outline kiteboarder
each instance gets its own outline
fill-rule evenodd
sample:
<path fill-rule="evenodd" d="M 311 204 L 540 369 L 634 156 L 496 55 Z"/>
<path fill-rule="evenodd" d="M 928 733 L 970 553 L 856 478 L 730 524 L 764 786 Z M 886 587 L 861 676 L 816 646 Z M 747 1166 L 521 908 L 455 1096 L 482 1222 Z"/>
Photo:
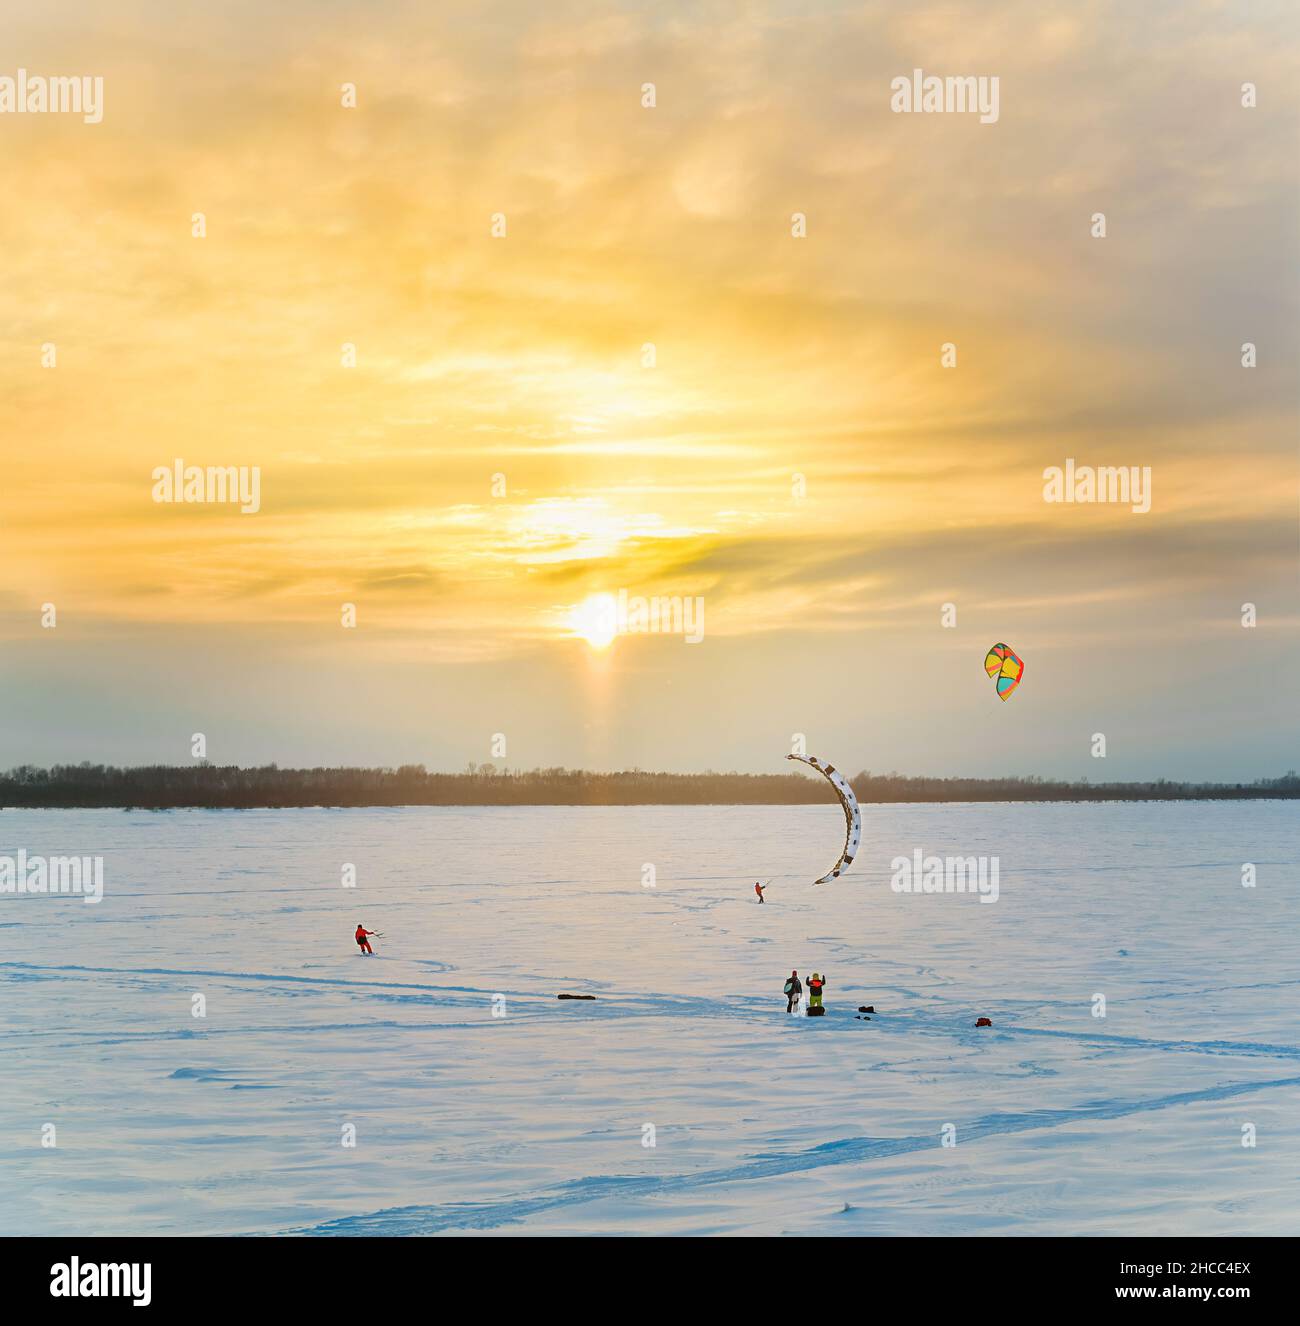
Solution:
<path fill-rule="evenodd" d="M 808 982 L 810 997 L 809 1002 L 810 1008 L 822 1008 L 822 993 L 827 979 L 814 972 Z"/>
<path fill-rule="evenodd" d="M 788 995 L 787 1014 L 791 1013 L 796 1002 L 802 994 L 802 986 L 796 971 L 792 971 L 790 978 L 785 982 L 784 991 Z"/>
<path fill-rule="evenodd" d="M 363 954 L 373 954 L 373 951 L 368 942 L 367 936 L 378 933 L 367 931 L 360 923 L 356 929 L 355 936 L 356 942 Z"/>
<path fill-rule="evenodd" d="M 766 902 L 763 895 L 764 891 L 764 886 L 756 881 L 754 888 L 760 904 Z"/>

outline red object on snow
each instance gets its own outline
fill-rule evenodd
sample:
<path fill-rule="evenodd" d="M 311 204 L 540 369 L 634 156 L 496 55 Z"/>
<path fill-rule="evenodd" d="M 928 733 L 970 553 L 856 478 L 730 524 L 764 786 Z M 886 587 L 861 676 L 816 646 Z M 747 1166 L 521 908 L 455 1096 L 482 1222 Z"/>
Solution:
<path fill-rule="evenodd" d="M 991 1020 L 986 1017 L 980 1017 L 976 1023 L 976 1027 L 991 1027 L 992 1025 Z"/>

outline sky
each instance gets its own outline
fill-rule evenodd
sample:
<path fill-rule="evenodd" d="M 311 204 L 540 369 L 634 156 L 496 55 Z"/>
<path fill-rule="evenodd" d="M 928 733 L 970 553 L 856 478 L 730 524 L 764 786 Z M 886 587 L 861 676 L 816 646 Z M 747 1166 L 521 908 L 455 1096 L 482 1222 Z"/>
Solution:
<path fill-rule="evenodd" d="M 795 744 L 855 772 L 1248 780 L 1295 768 L 1300 747 L 1300 17 L 1285 3 L 586 4 L 59 4 L 9 0 L 0 19 L 1 74 L 102 76 L 102 116 L 0 112 L 6 175 L 0 292 L 0 764 L 190 762 L 199 732 L 214 763 L 781 770 Z M 1045 501 L 1045 471 L 1067 463 L 1149 471 L 1149 505 Z M 998 78 L 998 114 L 893 110 L 892 81 L 924 75 Z M 156 470 L 176 465 L 257 469 L 258 505 L 158 500 Z M 618 595 L 690 603 L 703 630 L 608 630 Z M 1000 703 L 982 663 L 996 641 L 1024 659 L 1024 681 Z"/>

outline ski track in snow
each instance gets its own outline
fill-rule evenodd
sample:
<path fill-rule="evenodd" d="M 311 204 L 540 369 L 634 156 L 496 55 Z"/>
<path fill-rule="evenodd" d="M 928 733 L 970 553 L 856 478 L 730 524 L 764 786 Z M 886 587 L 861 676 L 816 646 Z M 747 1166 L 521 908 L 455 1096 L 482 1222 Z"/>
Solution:
<path fill-rule="evenodd" d="M 808 1172 L 831 1166 L 857 1164 L 936 1148 L 934 1134 L 896 1138 L 856 1137 L 827 1142 L 803 1151 L 758 1155 L 747 1163 L 702 1172 L 665 1176 L 595 1176 L 577 1180 L 540 1195 L 479 1204 L 396 1208 L 342 1218 L 282 1232 L 296 1235 L 421 1236 L 456 1229 L 488 1229 L 519 1222 L 544 1211 L 585 1204 L 607 1197 L 651 1197 Z M 1114 1119 L 1191 1104 L 1221 1101 L 1263 1090 L 1300 1086 L 1300 1076 L 1224 1086 L 1129 1102 L 1100 1102 L 1067 1109 L 998 1114 L 966 1122 L 962 1127 L 963 1146 L 974 1140 L 1030 1131 L 1054 1129 L 1082 1122 Z"/>
<path fill-rule="evenodd" d="M 581 1015 L 598 1022 L 616 1019 L 682 1016 L 730 1021 L 761 1017 L 779 1021 L 786 1016 L 770 999 L 721 994 L 715 997 L 602 995 L 593 1003 L 575 1001 L 566 1008 L 564 1001 L 532 991 L 488 990 L 469 986 L 197 969 L 87 967 L 78 965 L 46 965 L 0 961 L 0 977 L 22 981 L 26 973 L 110 975 L 131 983 L 148 976 L 241 981 L 321 987 L 387 1000 L 406 998 L 443 1007 L 461 1005 L 481 1012 L 495 994 L 505 994 L 514 1002 L 511 1023 L 529 1018 Z M 972 1025 L 974 1014 L 904 1010 L 873 1013 L 870 1027 L 856 1021 L 846 1009 L 829 1009 L 827 1017 L 800 1029 L 810 1035 L 832 1033 L 930 1035 L 976 1044 L 1002 1037 L 1043 1037 L 1108 1048 L 1300 1060 L 1300 1047 L 1247 1041 L 1161 1039 L 997 1023 L 997 1019 L 1014 1016 L 1014 1000 L 1002 1007 L 986 1001 L 979 1006 L 996 1021 L 994 1027 L 977 1029 Z M 395 1028 L 412 1032 L 480 1029 L 482 1023 L 461 1021 L 416 1023 L 367 1019 L 360 1023 L 258 1024 L 257 1032 L 317 1034 L 348 1029 Z M 243 1028 L 126 1033 L 111 1039 L 90 1037 L 89 1044 L 119 1044 L 132 1040 L 187 1039 L 243 1035 Z M 1300 984 L 1296 981 L 1216 988 L 1215 992 L 1277 988 Z M 30 1038 L 33 1032 L 0 1032 L 0 1044 L 8 1034 Z M 1187 991 L 1182 997 L 1201 997 L 1208 992 Z M 391 991 L 419 993 L 394 996 Z"/>

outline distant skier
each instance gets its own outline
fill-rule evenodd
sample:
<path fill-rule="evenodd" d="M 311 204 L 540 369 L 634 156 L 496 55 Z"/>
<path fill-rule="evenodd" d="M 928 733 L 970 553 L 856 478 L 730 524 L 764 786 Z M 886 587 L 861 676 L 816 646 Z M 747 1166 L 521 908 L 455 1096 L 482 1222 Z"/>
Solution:
<path fill-rule="evenodd" d="M 822 993 L 826 983 L 826 978 L 821 976 L 814 972 L 808 982 L 810 997 L 809 1003 L 811 1007 L 822 1008 Z"/>
<path fill-rule="evenodd" d="M 791 1013 L 796 1002 L 802 994 L 802 986 L 796 971 L 792 971 L 791 976 L 785 983 L 784 990 L 788 997 L 787 1014 Z"/>
<path fill-rule="evenodd" d="M 763 895 L 765 886 L 757 882 L 756 882 L 754 887 L 760 904 L 766 902 Z"/>
<path fill-rule="evenodd" d="M 367 931 L 363 926 L 359 924 L 355 933 L 355 938 L 357 943 L 363 954 L 373 954 L 373 951 L 368 942 L 367 936 L 378 933 Z"/>

